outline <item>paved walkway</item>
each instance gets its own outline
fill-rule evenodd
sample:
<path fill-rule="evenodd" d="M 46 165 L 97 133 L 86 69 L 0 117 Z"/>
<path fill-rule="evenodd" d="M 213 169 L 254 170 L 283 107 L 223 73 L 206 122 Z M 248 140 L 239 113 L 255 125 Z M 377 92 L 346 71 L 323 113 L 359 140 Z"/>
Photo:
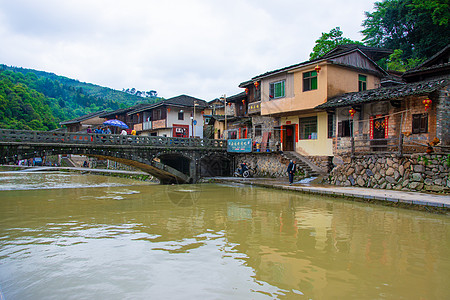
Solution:
<path fill-rule="evenodd" d="M 413 206 L 430 207 L 449 212 L 450 210 L 450 195 L 431 194 L 425 193 L 390 190 L 377 189 L 353 187 L 344 187 L 327 185 L 305 184 L 296 183 L 289 185 L 286 181 L 288 180 L 261 178 L 247 178 L 221 177 L 212 179 L 217 182 L 230 182 L 264 187 L 303 192 L 315 194 L 336 196 L 348 198 L 348 197 L 370 201 L 374 201 L 387 202 L 384 204 L 403 204 Z"/>

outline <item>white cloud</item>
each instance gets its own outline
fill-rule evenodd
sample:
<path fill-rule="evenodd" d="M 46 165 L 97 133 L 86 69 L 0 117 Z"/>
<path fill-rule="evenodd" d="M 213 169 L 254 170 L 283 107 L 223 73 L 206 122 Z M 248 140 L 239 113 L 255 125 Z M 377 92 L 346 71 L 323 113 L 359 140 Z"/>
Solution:
<path fill-rule="evenodd" d="M 46 71 L 88 82 L 118 89 L 134 87 L 140 90 L 157 90 L 159 95 L 167 98 L 182 94 L 210 100 L 225 93 L 229 95 L 240 92 L 238 84 L 266 71 L 307 60 L 317 38 L 339 25 L 345 36 L 360 41 L 364 12 L 373 8 L 373 1 L 352 0 L 345 2 L 320 0 L 307 2 L 292 0 L 236 0 L 224 1 L 206 0 L 174 1 L 133 0 L 123 1 L 89 0 L 0 0 L 0 51 L 1 63 Z"/>

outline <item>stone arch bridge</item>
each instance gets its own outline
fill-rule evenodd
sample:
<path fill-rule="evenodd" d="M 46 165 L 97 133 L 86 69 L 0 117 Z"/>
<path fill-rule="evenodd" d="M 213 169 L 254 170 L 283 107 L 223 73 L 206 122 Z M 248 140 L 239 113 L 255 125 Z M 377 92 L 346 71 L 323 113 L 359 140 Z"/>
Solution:
<path fill-rule="evenodd" d="M 139 169 L 150 174 L 159 179 L 162 184 L 181 183 L 196 183 L 201 177 L 222 176 L 230 175 L 232 158 L 227 152 L 227 142 L 223 140 L 215 140 L 196 138 L 175 138 L 155 136 L 145 136 L 102 134 L 92 134 L 57 132 L 50 132 L 0 129 L 0 163 L 14 163 L 22 159 L 62 154 L 72 154 L 83 155 L 116 161 Z"/>

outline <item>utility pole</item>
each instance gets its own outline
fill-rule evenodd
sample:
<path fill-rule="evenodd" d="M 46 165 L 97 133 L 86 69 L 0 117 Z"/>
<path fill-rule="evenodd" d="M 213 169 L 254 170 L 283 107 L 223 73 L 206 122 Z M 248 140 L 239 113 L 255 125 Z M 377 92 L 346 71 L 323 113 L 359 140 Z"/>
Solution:
<path fill-rule="evenodd" d="M 224 135 L 224 139 L 226 139 L 227 129 L 227 110 L 226 112 L 227 108 L 226 95 L 225 93 L 222 97 L 223 100 L 224 98 L 224 110 L 225 120 Z"/>

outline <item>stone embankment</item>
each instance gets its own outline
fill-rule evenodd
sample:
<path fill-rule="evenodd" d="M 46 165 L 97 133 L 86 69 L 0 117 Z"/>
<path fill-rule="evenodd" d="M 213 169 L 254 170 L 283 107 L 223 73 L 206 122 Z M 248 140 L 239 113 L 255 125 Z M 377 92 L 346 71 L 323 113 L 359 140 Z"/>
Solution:
<path fill-rule="evenodd" d="M 327 183 L 340 186 L 347 186 L 366 187 L 379 189 L 428 192 L 439 192 L 450 193 L 450 179 L 449 175 L 450 165 L 450 154 L 413 154 L 400 156 L 394 155 L 367 155 L 344 159 L 343 163 L 336 166 L 331 172 L 326 180 Z"/>

